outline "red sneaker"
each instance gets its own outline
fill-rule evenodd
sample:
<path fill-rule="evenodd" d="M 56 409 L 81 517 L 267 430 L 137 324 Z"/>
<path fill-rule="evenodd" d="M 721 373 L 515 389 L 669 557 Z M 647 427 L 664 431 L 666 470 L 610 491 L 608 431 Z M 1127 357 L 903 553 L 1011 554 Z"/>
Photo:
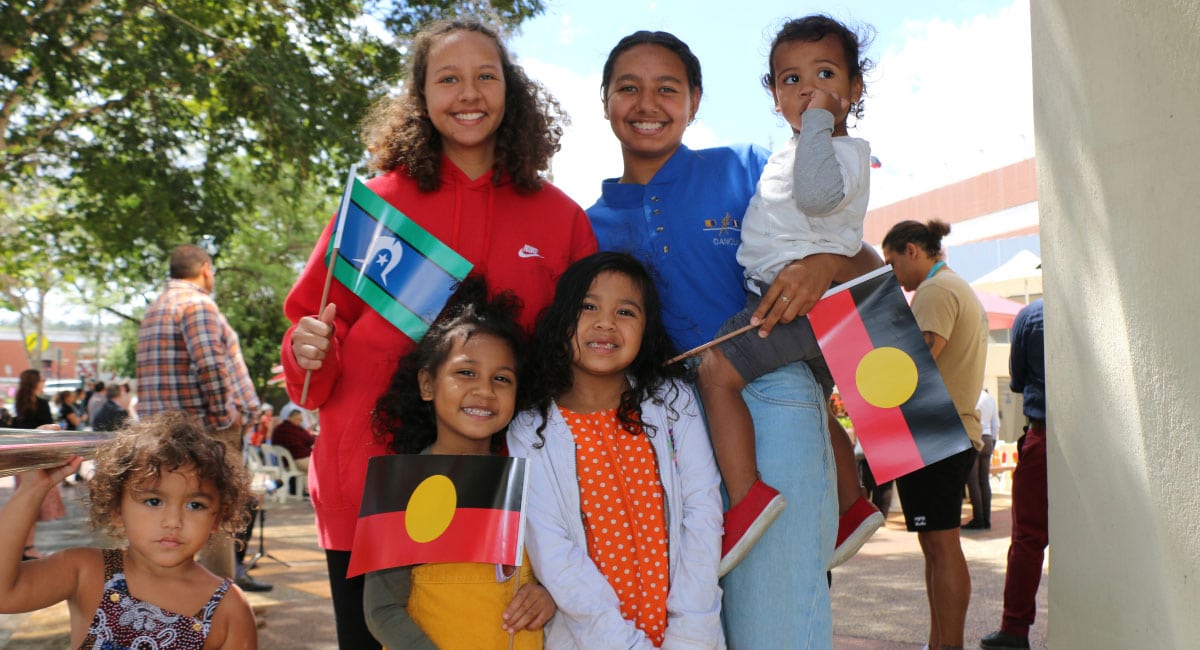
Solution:
<path fill-rule="evenodd" d="M 836 567 L 852 557 L 885 521 L 881 512 L 871 503 L 863 497 L 859 497 L 845 514 L 840 517 L 838 535 L 832 560 L 829 569 Z"/>
<path fill-rule="evenodd" d="M 718 570 L 718 577 L 724 576 L 744 559 L 766 530 L 775 520 L 786 506 L 786 500 L 778 491 L 758 479 L 752 486 L 744 499 L 724 514 L 724 535 L 722 541 L 722 555 Z"/>

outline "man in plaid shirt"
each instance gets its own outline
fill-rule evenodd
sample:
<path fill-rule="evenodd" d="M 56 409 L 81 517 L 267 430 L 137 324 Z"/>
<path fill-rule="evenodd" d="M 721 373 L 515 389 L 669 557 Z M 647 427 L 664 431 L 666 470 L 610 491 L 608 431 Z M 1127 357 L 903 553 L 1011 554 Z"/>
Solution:
<path fill-rule="evenodd" d="M 259 408 L 259 402 L 241 353 L 238 338 L 210 296 L 215 282 L 215 272 L 210 256 L 200 247 L 188 244 L 177 247 L 171 252 L 170 277 L 166 289 L 148 309 L 141 322 L 137 350 L 139 412 L 149 415 L 168 410 L 181 410 L 204 418 L 210 428 L 218 432 L 237 431 L 239 440 L 242 427 Z"/>
<path fill-rule="evenodd" d="M 187 244 L 173 249 L 170 258 L 170 276 L 166 289 L 147 310 L 140 324 L 137 347 L 138 411 L 146 416 L 169 410 L 181 410 L 204 419 L 214 436 L 226 444 L 231 462 L 241 462 L 242 433 L 260 404 L 241 353 L 238 337 L 221 313 L 211 296 L 215 280 L 215 270 L 210 256 L 198 246 Z M 210 547 L 201 553 L 201 561 L 211 571 L 221 577 L 236 577 L 233 539 L 227 535 L 214 535 Z M 236 576 L 240 585 L 249 579 L 244 576 Z"/>

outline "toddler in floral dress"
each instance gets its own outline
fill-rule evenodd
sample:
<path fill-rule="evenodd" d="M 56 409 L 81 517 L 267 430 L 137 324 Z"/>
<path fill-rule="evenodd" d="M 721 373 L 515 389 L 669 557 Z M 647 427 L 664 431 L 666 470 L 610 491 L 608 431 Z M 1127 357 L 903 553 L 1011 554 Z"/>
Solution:
<path fill-rule="evenodd" d="M 70 610 L 71 647 L 108 650 L 139 649 L 257 648 L 257 634 L 253 614 L 243 593 L 228 579 L 217 578 L 193 559 L 215 531 L 233 532 L 244 528 L 249 488 L 242 464 L 226 458 L 224 445 L 209 435 L 201 422 L 180 412 L 167 412 L 133 424 L 99 449 L 95 476 L 89 483 L 89 507 L 93 525 L 127 541 L 123 549 L 69 548 L 39 560 L 19 561 L 21 544 L 45 493 L 78 468 L 79 458 L 57 467 L 27 473 L 0 515 L 0 611 L 7 613 L 34 611 L 66 600 Z"/>

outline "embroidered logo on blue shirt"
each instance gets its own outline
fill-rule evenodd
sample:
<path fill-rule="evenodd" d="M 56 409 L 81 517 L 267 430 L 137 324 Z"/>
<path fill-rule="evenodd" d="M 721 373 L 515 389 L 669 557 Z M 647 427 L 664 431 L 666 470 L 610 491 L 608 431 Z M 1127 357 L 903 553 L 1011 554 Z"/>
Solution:
<path fill-rule="evenodd" d="M 741 242 L 740 234 L 741 230 L 741 224 L 739 219 L 733 217 L 727 212 L 721 219 L 705 219 L 704 224 L 703 231 L 708 232 L 717 232 L 713 240 L 713 244 L 719 246 L 739 246 Z"/>

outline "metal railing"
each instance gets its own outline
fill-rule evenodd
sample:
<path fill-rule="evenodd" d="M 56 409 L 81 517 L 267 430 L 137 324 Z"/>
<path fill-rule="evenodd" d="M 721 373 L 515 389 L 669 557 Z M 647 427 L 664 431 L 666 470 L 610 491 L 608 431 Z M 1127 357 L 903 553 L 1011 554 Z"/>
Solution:
<path fill-rule="evenodd" d="M 105 432 L 29 430 L 0 428 L 0 478 L 41 468 L 54 467 L 63 464 L 73 456 L 80 456 L 86 459 L 94 458 L 99 445 L 111 439 L 114 434 Z"/>

